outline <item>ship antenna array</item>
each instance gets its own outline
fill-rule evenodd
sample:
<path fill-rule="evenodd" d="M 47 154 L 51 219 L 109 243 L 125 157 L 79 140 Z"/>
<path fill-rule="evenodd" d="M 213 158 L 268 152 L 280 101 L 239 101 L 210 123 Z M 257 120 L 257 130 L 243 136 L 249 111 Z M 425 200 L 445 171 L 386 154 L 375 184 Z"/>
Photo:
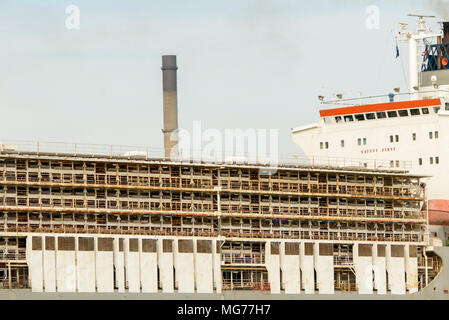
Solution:
<path fill-rule="evenodd" d="M 396 41 L 404 41 L 408 43 L 409 85 L 409 90 L 411 94 L 411 99 L 414 100 L 418 99 L 419 82 L 419 78 L 418 73 L 419 73 L 418 64 L 419 58 L 418 47 L 418 43 L 428 38 L 432 38 L 441 36 L 441 33 L 434 33 L 427 27 L 426 22 L 424 18 L 436 18 L 432 15 L 416 14 L 408 14 L 409 17 L 418 17 L 418 26 L 417 33 L 412 33 L 406 29 L 407 24 L 403 23 L 398 23 L 401 25 L 401 29 L 396 37 Z"/>
<path fill-rule="evenodd" d="M 435 18 L 435 16 L 433 15 L 429 15 L 413 14 L 409 14 L 406 16 L 416 17 L 420 17 L 420 18 L 424 17 L 431 18 Z"/>

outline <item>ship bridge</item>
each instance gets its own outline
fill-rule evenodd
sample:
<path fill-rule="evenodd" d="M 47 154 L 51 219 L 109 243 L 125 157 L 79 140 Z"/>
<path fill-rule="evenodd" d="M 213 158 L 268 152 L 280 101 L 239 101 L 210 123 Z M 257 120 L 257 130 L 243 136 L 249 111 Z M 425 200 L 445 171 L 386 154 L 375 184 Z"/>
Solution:
<path fill-rule="evenodd" d="M 437 114 L 441 107 L 442 103 L 440 98 L 435 99 L 431 99 L 417 100 L 382 103 L 362 105 L 342 107 L 329 109 L 324 109 L 319 111 L 321 117 L 325 123 L 341 123 L 359 121 L 405 117 L 414 117 Z M 449 109 L 449 106 L 445 105 L 444 109 Z"/>

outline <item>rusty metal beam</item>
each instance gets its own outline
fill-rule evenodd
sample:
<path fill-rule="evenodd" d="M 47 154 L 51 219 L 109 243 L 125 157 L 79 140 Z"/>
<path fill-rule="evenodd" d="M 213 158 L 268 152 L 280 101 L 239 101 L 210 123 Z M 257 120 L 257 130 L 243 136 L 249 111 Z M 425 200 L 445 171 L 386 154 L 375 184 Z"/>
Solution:
<path fill-rule="evenodd" d="M 303 220 L 328 221 L 346 221 L 369 222 L 376 222 L 383 223 L 387 222 L 400 223 L 423 224 L 427 220 L 423 218 L 410 219 L 392 218 L 384 218 L 378 217 L 374 218 L 366 217 L 324 216 L 300 215 L 257 214 L 233 213 L 200 212 L 180 211 L 166 211 L 144 210 L 110 209 L 73 208 L 29 207 L 4 206 L 0 207 L 0 211 L 41 212 L 75 213 L 96 214 L 137 214 L 181 216 L 190 216 L 225 217 L 267 219 Z"/>
<path fill-rule="evenodd" d="M 294 196 L 327 197 L 363 199 L 374 199 L 397 200 L 424 201 L 424 197 L 412 197 L 388 195 L 353 194 L 327 193 L 301 192 L 270 191 L 266 190 L 247 190 L 223 188 L 219 191 L 215 190 L 214 187 L 210 188 L 165 187 L 153 186 L 138 186 L 114 184 L 99 184 L 77 183 L 65 183 L 43 182 L 8 181 L 0 181 L 0 185 L 16 185 L 43 186 L 85 188 L 114 189 L 146 190 L 163 191 L 178 191 L 195 192 L 216 193 L 220 192 L 246 194 L 280 195 Z"/>

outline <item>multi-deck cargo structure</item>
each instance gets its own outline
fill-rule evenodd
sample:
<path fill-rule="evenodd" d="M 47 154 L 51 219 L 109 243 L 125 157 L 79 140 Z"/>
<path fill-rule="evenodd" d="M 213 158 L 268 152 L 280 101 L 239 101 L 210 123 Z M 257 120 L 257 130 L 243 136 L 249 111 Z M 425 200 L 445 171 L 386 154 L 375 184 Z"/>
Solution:
<path fill-rule="evenodd" d="M 424 196 L 419 177 L 406 174 L 403 170 L 383 170 L 372 168 L 354 168 L 354 163 L 292 163 L 270 168 L 255 164 L 206 163 L 148 158 L 144 156 L 117 156 L 114 148 L 94 151 L 90 154 L 80 150 L 90 150 L 86 145 L 64 145 L 65 152 L 45 151 L 62 146 L 39 143 L 23 145 L 3 145 L 0 155 L 0 215 L 2 282 L 4 288 L 30 288 L 34 292 L 143 292 L 218 293 L 230 290 L 264 290 L 273 293 L 333 293 L 337 291 L 356 291 L 360 293 L 413 293 L 426 286 L 440 270 L 442 260 L 424 249 L 427 243 L 427 221 L 420 209 Z"/>
<path fill-rule="evenodd" d="M 175 56 L 163 56 L 164 121 L 164 153 L 158 156 L 144 148 L 76 144 L 32 143 L 0 140 L 0 282 L 3 288 L 44 296 L 48 293 L 113 293 L 112 297 L 125 293 L 140 293 L 151 298 L 174 297 L 177 293 L 212 298 L 249 293 L 249 298 L 268 297 L 301 297 L 340 293 L 352 294 L 416 296 L 432 287 L 434 293 L 447 295 L 448 271 L 441 266 L 449 255 L 429 246 L 428 214 L 420 209 L 426 197 L 422 175 L 408 174 L 409 161 L 401 161 L 401 166 L 389 168 L 389 161 L 321 158 L 302 159 L 297 157 L 276 165 L 249 162 L 244 159 L 228 161 L 183 159 L 178 152 L 176 62 Z"/>

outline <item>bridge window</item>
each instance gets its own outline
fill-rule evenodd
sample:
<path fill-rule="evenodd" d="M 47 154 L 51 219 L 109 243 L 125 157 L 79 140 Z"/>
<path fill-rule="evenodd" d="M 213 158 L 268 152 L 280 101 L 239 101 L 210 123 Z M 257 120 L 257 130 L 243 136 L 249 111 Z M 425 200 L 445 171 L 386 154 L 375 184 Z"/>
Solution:
<path fill-rule="evenodd" d="M 408 116 L 408 110 L 399 110 L 398 113 L 400 117 L 403 117 Z"/>
<path fill-rule="evenodd" d="M 377 112 L 376 114 L 378 119 L 386 118 L 386 113 L 384 112 Z"/>
<path fill-rule="evenodd" d="M 423 114 L 429 114 L 429 112 L 428 108 L 423 108 L 421 109 L 422 113 Z"/>
<path fill-rule="evenodd" d="M 434 113 L 438 113 L 438 112 L 440 108 L 440 106 L 435 106 L 434 108 L 433 106 L 434 112 Z"/>
<path fill-rule="evenodd" d="M 416 115 L 420 115 L 420 110 L 416 108 L 417 109 L 410 109 L 410 113 L 412 116 Z"/>
<path fill-rule="evenodd" d="M 364 114 L 357 114 L 353 116 L 355 117 L 355 119 L 359 121 L 361 121 L 365 120 Z"/>
<path fill-rule="evenodd" d="M 351 115 L 346 115 L 345 117 L 344 115 L 344 120 L 345 122 L 349 122 L 353 121 L 353 116 Z"/>
<path fill-rule="evenodd" d="M 367 113 L 366 115 L 366 119 L 371 120 L 376 118 L 374 113 Z"/>
<path fill-rule="evenodd" d="M 397 117 L 397 112 L 395 111 L 388 111 L 387 113 L 389 118 Z"/>
<path fill-rule="evenodd" d="M 342 121 L 342 117 L 340 116 L 336 116 L 335 119 L 336 123 L 338 123 Z"/>

